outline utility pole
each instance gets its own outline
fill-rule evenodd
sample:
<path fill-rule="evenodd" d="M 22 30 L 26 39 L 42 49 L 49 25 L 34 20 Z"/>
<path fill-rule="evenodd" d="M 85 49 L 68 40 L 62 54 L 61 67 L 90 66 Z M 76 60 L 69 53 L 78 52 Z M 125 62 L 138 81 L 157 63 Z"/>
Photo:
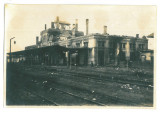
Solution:
<path fill-rule="evenodd" d="M 10 64 L 12 59 L 11 50 L 11 43 L 12 39 L 16 38 L 14 37 L 10 39 Z M 16 43 L 15 41 L 14 43 Z"/>
<path fill-rule="evenodd" d="M 70 51 L 70 68 L 71 70 L 72 60 L 72 55 Z"/>

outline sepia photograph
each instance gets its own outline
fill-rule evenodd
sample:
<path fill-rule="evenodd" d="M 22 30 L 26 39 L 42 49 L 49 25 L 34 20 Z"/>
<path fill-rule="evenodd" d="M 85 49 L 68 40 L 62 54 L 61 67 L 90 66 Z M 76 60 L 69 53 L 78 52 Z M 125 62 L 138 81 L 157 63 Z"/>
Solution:
<path fill-rule="evenodd" d="M 55 106 L 76 106 L 81 107 L 85 106 L 126 107 L 138 107 L 153 108 L 155 105 L 155 60 L 156 48 L 157 14 L 157 7 L 152 5 L 79 5 L 33 4 L 5 4 L 4 18 L 5 36 L 4 41 L 5 45 L 4 50 L 4 68 L 5 106 L 9 107 L 16 106 Z"/>

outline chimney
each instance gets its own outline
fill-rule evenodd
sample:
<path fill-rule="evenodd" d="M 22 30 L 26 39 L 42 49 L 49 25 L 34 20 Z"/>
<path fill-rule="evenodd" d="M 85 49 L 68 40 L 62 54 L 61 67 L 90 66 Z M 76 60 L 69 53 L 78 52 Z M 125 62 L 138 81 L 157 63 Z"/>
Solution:
<path fill-rule="evenodd" d="M 76 27 L 74 23 L 72 26 L 72 29 L 76 29 L 74 28 Z"/>
<path fill-rule="evenodd" d="M 75 24 L 73 24 L 72 28 L 73 26 L 72 31 L 72 36 L 75 36 Z"/>
<path fill-rule="evenodd" d="M 56 20 L 56 28 L 59 29 L 59 17 L 57 15 Z"/>
<path fill-rule="evenodd" d="M 59 16 L 56 17 L 56 22 L 59 22 Z"/>
<path fill-rule="evenodd" d="M 104 26 L 104 34 L 107 34 L 107 26 Z"/>
<path fill-rule="evenodd" d="M 89 25 L 88 27 L 89 23 L 89 19 L 86 19 L 86 35 L 88 35 L 88 29 Z"/>
<path fill-rule="evenodd" d="M 37 37 L 36 35 L 36 45 L 38 45 L 39 39 L 38 35 Z"/>
<path fill-rule="evenodd" d="M 45 31 L 47 29 L 47 25 L 45 23 Z"/>
<path fill-rule="evenodd" d="M 76 19 L 76 26 L 75 24 L 76 29 L 74 30 L 78 31 L 78 19 Z"/>
<path fill-rule="evenodd" d="M 54 26 L 54 22 L 51 22 L 51 28 L 56 28 Z"/>
<path fill-rule="evenodd" d="M 139 34 L 136 34 L 136 38 L 139 38 Z"/>

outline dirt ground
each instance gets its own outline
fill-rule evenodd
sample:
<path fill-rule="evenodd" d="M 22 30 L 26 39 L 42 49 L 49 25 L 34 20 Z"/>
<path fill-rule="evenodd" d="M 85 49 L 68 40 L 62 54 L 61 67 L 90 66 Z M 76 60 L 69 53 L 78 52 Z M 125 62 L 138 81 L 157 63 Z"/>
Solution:
<path fill-rule="evenodd" d="M 28 84 L 24 82 L 25 76 L 21 78 L 15 74 L 18 74 L 33 75 L 37 77 L 41 76 L 52 77 L 52 79 L 56 79 L 56 82 L 54 84 L 56 87 L 66 91 L 69 91 L 75 94 L 80 94 L 86 98 L 90 98 L 94 100 L 98 100 L 106 104 L 107 105 L 111 105 L 116 106 L 122 104 L 114 103 L 110 103 L 102 99 L 104 95 L 109 96 L 113 96 L 117 98 L 123 99 L 137 103 L 136 106 L 147 106 L 152 107 L 153 105 L 153 90 L 154 85 L 152 83 L 151 87 L 143 87 L 126 83 L 127 84 L 122 84 L 110 81 L 103 82 L 98 82 L 95 80 L 83 78 L 78 78 L 70 76 L 63 76 L 68 72 L 69 72 L 81 74 L 88 74 L 96 76 L 108 76 L 111 78 L 115 77 L 116 78 L 135 80 L 139 81 L 140 80 L 144 81 L 149 82 L 153 81 L 153 76 L 152 72 L 147 69 L 139 69 L 135 70 L 126 68 L 104 67 L 77 67 L 73 66 L 70 68 L 71 67 L 61 66 L 33 66 L 13 65 L 15 66 L 10 69 L 15 71 L 13 72 L 9 70 L 7 74 L 7 90 L 6 88 L 7 94 L 7 102 L 6 100 L 7 105 L 51 105 L 47 102 L 46 102 L 42 99 L 31 93 L 27 91 L 23 90 L 23 85 L 24 85 Z M 39 83 L 44 83 L 45 79 L 44 80 L 40 80 Z M 16 81 L 20 85 L 14 85 Z M 73 86 L 78 90 L 73 90 Z M 66 103 L 65 103 L 63 104 L 70 105 Z M 92 92 L 91 94 L 87 92 Z M 52 85 L 49 87 L 52 88 Z M 96 93 L 96 96 L 93 94 Z M 72 104 L 72 101 L 68 101 L 71 102 Z M 61 74 L 58 73 L 61 72 Z M 126 105 L 127 106 L 130 104 Z"/>

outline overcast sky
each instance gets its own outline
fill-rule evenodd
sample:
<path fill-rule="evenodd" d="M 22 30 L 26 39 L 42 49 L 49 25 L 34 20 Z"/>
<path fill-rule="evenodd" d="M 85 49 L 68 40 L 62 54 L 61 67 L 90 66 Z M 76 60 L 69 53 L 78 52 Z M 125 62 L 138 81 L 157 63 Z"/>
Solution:
<path fill-rule="evenodd" d="M 7 52 L 9 52 L 9 39 L 13 37 L 17 37 L 13 40 L 16 40 L 16 44 L 12 46 L 12 51 L 15 51 L 24 50 L 25 46 L 34 45 L 36 42 L 36 36 L 40 36 L 40 32 L 44 29 L 44 25 L 47 24 L 47 28 L 51 28 L 51 21 L 55 21 L 57 15 L 61 19 L 59 20 L 66 21 L 72 24 L 75 23 L 75 19 L 78 19 L 78 29 L 85 32 L 86 27 L 85 26 L 85 19 L 89 19 L 89 33 L 102 33 L 103 31 L 103 27 L 105 24 L 108 28 L 107 31 L 109 34 L 134 36 L 139 33 L 141 38 L 144 34 L 146 36 L 152 33 L 156 33 L 156 7 L 154 6 L 118 6 L 96 5 L 6 5 L 5 8 L 5 37 Z"/>

